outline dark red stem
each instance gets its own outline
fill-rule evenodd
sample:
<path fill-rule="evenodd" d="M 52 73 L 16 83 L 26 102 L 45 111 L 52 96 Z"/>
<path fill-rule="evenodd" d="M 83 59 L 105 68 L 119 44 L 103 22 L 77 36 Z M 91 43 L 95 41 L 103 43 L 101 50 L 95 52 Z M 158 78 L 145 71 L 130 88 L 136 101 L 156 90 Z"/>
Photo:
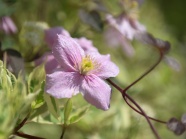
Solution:
<path fill-rule="evenodd" d="M 24 125 L 28 119 L 30 115 L 30 112 L 16 128 L 15 126 L 14 133 L 13 134 L 17 136 L 22 137 L 28 139 L 46 139 L 44 138 L 39 137 L 31 135 L 30 135 L 20 132 L 18 132 L 19 128 L 20 130 L 23 125 L 24 127 Z"/>
<path fill-rule="evenodd" d="M 163 54 L 160 50 L 159 52 L 160 56 L 157 62 L 149 69 L 136 80 L 124 89 L 123 89 L 114 83 L 109 79 L 106 80 L 112 85 L 119 91 L 120 91 L 123 97 L 123 98 L 130 107 L 135 111 L 145 117 L 150 127 L 154 134 L 157 139 L 160 139 L 160 137 L 157 132 L 153 125 L 152 124 L 150 120 L 150 119 L 161 123 L 165 124 L 166 122 L 160 120 L 147 116 L 145 112 L 143 110 L 138 104 L 136 101 L 135 101 L 126 93 L 127 91 L 128 90 L 134 85 L 142 79 L 154 69 L 161 61 L 164 55 Z M 138 110 L 131 105 L 130 104 L 127 100 L 128 99 L 140 110 Z"/>
<path fill-rule="evenodd" d="M 140 114 L 143 115 L 143 114 L 134 107 L 129 103 L 126 96 L 124 98 L 126 103 L 135 111 Z M 153 117 L 148 116 L 148 118 L 154 121 L 164 124 L 168 123 L 167 122 L 153 118 Z"/>
<path fill-rule="evenodd" d="M 163 58 L 164 54 L 163 56 L 163 53 L 159 52 L 160 55 L 158 61 L 149 69 L 136 80 L 124 89 L 123 92 L 126 92 L 128 90 L 134 85 L 138 82 L 148 74 L 160 63 Z"/>
<path fill-rule="evenodd" d="M 28 119 L 30 114 L 30 112 L 23 120 L 16 128 L 15 126 L 14 132 L 17 132 L 25 123 Z"/>
<path fill-rule="evenodd" d="M 44 139 L 46 138 L 38 137 L 30 135 L 20 132 L 16 132 L 13 134 L 18 136 L 21 137 L 28 139 Z"/>

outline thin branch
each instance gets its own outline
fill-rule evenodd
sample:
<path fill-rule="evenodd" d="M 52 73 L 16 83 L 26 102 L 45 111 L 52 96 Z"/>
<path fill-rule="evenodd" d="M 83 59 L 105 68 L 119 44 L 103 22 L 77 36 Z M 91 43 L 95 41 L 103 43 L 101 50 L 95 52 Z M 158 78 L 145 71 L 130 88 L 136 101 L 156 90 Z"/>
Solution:
<path fill-rule="evenodd" d="M 30 112 L 23 120 L 16 128 L 15 126 L 14 133 L 18 131 L 26 122 L 28 119 L 30 115 Z"/>
<path fill-rule="evenodd" d="M 106 80 L 112 85 L 119 91 L 120 91 L 125 101 L 125 97 L 127 97 L 137 108 L 141 111 L 140 114 L 145 117 L 150 127 L 157 139 L 161 139 L 160 138 L 157 132 L 152 124 L 149 119 L 150 119 L 149 116 L 146 115 L 146 114 L 140 106 L 127 94 L 122 92 L 124 91 L 123 90 L 109 79 Z M 132 108 L 134 107 L 131 107 L 132 109 L 136 111 L 137 110 Z"/>
<path fill-rule="evenodd" d="M 143 114 L 130 104 L 127 99 L 127 96 L 124 97 L 126 103 L 135 111 L 143 116 Z M 165 121 L 159 120 L 149 116 L 147 116 L 148 118 L 152 120 L 160 123 L 164 124 L 168 123 Z"/>
<path fill-rule="evenodd" d="M 64 124 L 63 129 L 60 139 L 63 139 L 66 129 L 66 126 Z"/>
<path fill-rule="evenodd" d="M 160 63 L 163 58 L 163 56 L 164 56 L 162 52 L 159 51 L 160 56 L 159 57 L 158 61 L 149 69 L 136 80 L 124 89 L 123 92 L 126 92 L 128 90 L 134 85 L 142 79 L 148 74 Z"/>
<path fill-rule="evenodd" d="M 130 104 L 127 100 L 127 96 L 124 97 L 126 103 L 135 111 L 143 116 L 144 116 L 144 115 Z M 123 90 L 117 85 L 109 79 L 106 80 L 119 91 L 122 92 Z M 157 122 L 165 124 L 163 123 L 167 123 L 166 122 L 161 120 L 159 120 L 152 117 L 148 116 L 148 118 Z"/>
<path fill-rule="evenodd" d="M 156 130 L 152 124 L 150 120 L 150 119 L 161 123 L 166 123 L 166 122 L 152 118 L 146 115 L 146 114 L 143 110 L 136 102 L 137 101 L 135 101 L 125 92 L 128 90 L 134 85 L 142 79 L 152 71 L 161 61 L 164 55 L 163 54 L 160 50 L 159 52 L 160 56 L 157 62 L 149 69 L 137 79 L 124 89 L 122 89 L 114 83 L 109 79 L 106 80 L 112 85 L 119 91 L 120 91 L 123 97 L 123 98 L 130 107 L 135 111 L 145 117 L 150 127 L 157 139 L 161 139 L 160 138 Z M 131 105 L 128 102 L 126 98 L 127 98 L 141 111 L 139 111 Z"/>
<path fill-rule="evenodd" d="M 133 100 L 128 94 L 124 93 L 125 94 L 122 93 L 123 98 L 125 98 L 125 96 L 138 108 L 146 119 L 150 127 L 157 139 L 160 139 L 160 137 L 157 132 L 156 130 L 150 121 L 148 117 L 141 107 L 136 103 L 137 102 Z"/>
<path fill-rule="evenodd" d="M 20 137 L 28 139 L 46 139 L 44 138 L 43 138 L 31 135 L 26 134 L 22 132 L 18 132 L 18 130 L 22 128 L 28 119 L 30 115 L 30 112 L 16 128 L 15 126 L 14 133 L 13 134 Z"/>
<path fill-rule="evenodd" d="M 123 91 L 124 90 L 112 81 L 110 79 L 106 79 L 111 85 L 115 87 L 118 91 L 122 93 Z"/>
<path fill-rule="evenodd" d="M 26 134 L 21 132 L 15 132 L 14 135 L 24 138 L 29 139 L 46 139 L 44 138 L 35 136 Z"/>

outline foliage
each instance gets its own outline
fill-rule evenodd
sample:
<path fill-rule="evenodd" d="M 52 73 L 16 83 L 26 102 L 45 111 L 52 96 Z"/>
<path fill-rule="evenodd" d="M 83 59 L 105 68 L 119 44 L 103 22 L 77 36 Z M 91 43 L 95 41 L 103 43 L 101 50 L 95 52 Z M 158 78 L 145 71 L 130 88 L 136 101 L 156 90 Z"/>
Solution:
<path fill-rule="evenodd" d="M 23 138 L 19 134 L 35 136 L 48 139 L 57 138 L 71 139 L 75 138 L 79 139 L 83 138 L 94 139 L 128 139 L 155 138 L 142 112 L 135 107 L 142 115 L 135 112 L 126 103 L 126 101 L 134 107 L 134 103 L 128 100 L 130 96 L 145 112 L 149 116 L 167 122 L 167 125 L 153 122 L 152 123 L 162 138 L 169 138 L 184 139 L 186 136 L 185 132 L 179 136 L 174 134 L 180 134 L 185 131 L 185 125 L 182 115 L 186 112 L 185 101 L 186 97 L 185 93 L 186 75 L 185 69 L 186 39 L 185 41 L 186 32 L 184 26 L 185 21 L 184 12 L 184 7 L 185 1 L 176 2 L 156 0 L 151 1 L 131 0 L 111 0 L 107 1 L 87 0 L 39 0 L 0 0 L 0 17 L 10 17 L 18 29 L 14 33 L 12 26 L 7 26 L 10 33 L 6 34 L 1 25 L 4 20 L 0 20 L 0 123 L 0 139 L 12 138 L 19 139 Z M 51 65 L 54 62 L 48 57 L 52 55 L 53 48 L 49 46 L 45 34 L 47 29 L 51 29 L 54 27 L 60 27 L 69 33 L 71 37 L 78 39 L 85 36 L 89 41 L 87 45 L 95 46 L 98 51 L 103 54 L 110 54 L 112 61 L 118 66 L 120 71 L 118 76 L 107 80 L 108 85 L 112 81 L 123 89 L 129 85 L 154 64 L 159 57 L 159 52 L 164 54 L 162 61 L 149 75 L 126 91 L 129 97 L 122 95 L 112 84 L 112 92 L 109 111 L 102 111 L 93 106 L 88 104 L 79 94 L 70 98 L 56 98 L 46 93 L 46 76 L 49 74 L 47 70 L 47 62 L 51 60 Z M 117 20 L 117 28 L 109 32 L 109 30 L 113 24 L 107 17 L 108 14 L 112 15 L 112 19 Z M 121 22 L 124 22 L 128 25 L 124 32 L 118 29 Z M 113 38 L 116 38 L 117 46 L 111 44 Z M 127 24 L 124 14 L 132 20 Z M 39 59 L 43 59 L 40 64 L 35 61 Z M 112 36 L 108 39 L 108 32 Z M 120 31 L 118 34 L 113 31 Z M 171 50 L 168 49 L 171 43 Z M 168 130 L 166 126 L 170 129 L 173 133 Z M 43 57 L 47 53 L 49 56 Z M 125 34 L 121 37 L 121 33 Z M 120 18 L 125 20 L 120 21 Z M 180 124 L 182 128 L 178 127 Z"/>

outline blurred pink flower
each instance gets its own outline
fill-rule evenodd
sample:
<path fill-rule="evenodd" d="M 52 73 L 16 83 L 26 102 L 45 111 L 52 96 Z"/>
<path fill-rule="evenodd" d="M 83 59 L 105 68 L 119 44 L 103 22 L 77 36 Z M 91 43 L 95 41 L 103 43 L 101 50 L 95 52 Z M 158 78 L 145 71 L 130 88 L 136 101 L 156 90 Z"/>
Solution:
<path fill-rule="evenodd" d="M 54 97 L 59 98 L 70 98 L 74 95 L 78 94 L 80 92 L 84 97 L 86 101 L 100 109 L 105 110 L 109 109 L 110 100 L 111 92 L 111 87 L 103 80 L 111 77 L 115 77 L 119 73 L 119 69 L 114 63 L 110 61 L 110 55 L 101 55 L 97 52 L 86 53 L 80 46 L 73 38 L 59 35 L 57 41 L 52 49 L 54 56 L 60 64 L 61 68 L 56 70 L 52 73 L 47 75 L 46 80 L 46 84 L 45 88 L 46 92 Z"/>
<path fill-rule="evenodd" d="M 52 71 L 58 67 L 59 67 L 59 64 L 58 63 L 51 52 L 48 52 L 46 53 L 41 57 L 34 61 L 36 66 L 37 66 L 45 62 L 46 62 L 45 65 L 45 70 L 47 74 L 51 73 Z"/>
<path fill-rule="evenodd" d="M 92 41 L 85 38 L 86 37 L 83 37 L 79 38 L 74 38 L 74 39 L 81 47 L 85 52 L 88 52 L 93 51 L 91 52 L 96 51 L 94 52 L 98 51 L 97 48 L 94 47 Z"/>
<path fill-rule="evenodd" d="M 123 51 L 126 55 L 130 57 L 134 55 L 135 52 L 134 49 L 128 40 L 119 32 L 118 32 L 115 28 L 111 27 L 105 32 L 105 37 L 106 41 L 108 44 L 108 46 L 113 47 L 117 47 L 122 46 Z"/>
<path fill-rule="evenodd" d="M 57 62 L 52 53 L 53 52 L 48 52 L 46 53 L 42 56 L 41 57 L 34 61 L 36 66 L 37 66 L 43 63 L 44 61 L 45 63 L 45 70 L 47 74 L 50 73 L 59 66 L 58 62 Z M 63 35 L 65 36 L 69 36 L 70 38 L 70 36 L 69 32 L 64 29 L 65 28 L 59 27 L 55 27 L 53 28 L 52 28 L 45 30 L 45 40 L 48 45 L 49 48 L 52 49 L 53 44 L 57 38 L 57 34 Z"/>
<path fill-rule="evenodd" d="M 7 34 L 16 33 L 17 31 L 17 27 L 16 26 L 10 17 L 6 16 L 2 17 L 1 16 L 0 29 L 0 30 L 4 31 L 6 35 Z"/>
<path fill-rule="evenodd" d="M 45 32 L 45 40 L 50 48 L 52 47 L 54 42 L 56 41 L 57 37 L 57 35 L 61 35 L 70 37 L 70 36 L 69 32 L 64 29 L 65 28 L 59 27 L 55 27 L 53 28 L 47 29 Z M 82 37 L 80 38 L 74 38 L 75 41 L 82 47 L 84 51 L 98 51 L 97 48 L 94 47 L 92 41 L 85 38 L 86 37 Z"/>
<path fill-rule="evenodd" d="M 140 24 L 137 20 L 131 18 L 124 14 L 123 14 L 116 18 L 115 19 L 112 15 L 108 15 L 107 14 L 106 19 L 110 26 L 109 27 L 105 34 L 105 37 L 107 41 L 110 45 L 111 46 L 116 46 L 120 45 L 122 46 L 124 51 L 128 56 L 132 56 L 134 54 L 134 50 L 129 41 L 134 39 L 137 36 L 144 32 L 146 32 L 146 30 L 144 26 Z"/>
<path fill-rule="evenodd" d="M 51 48 L 57 37 L 57 33 L 58 34 L 66 36 L 70 36 L 69 32 L 64 29 L 65 28 L 59 27 L 55 27 L 53 28 L 52 28 L 45 30 L 45 40 L 49 47 Z"/>

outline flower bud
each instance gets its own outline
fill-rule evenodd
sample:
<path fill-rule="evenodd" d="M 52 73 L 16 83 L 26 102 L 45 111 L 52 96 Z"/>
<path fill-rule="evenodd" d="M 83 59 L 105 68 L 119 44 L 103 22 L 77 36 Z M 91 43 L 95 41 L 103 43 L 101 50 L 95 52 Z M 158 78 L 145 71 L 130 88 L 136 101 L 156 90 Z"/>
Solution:
<path fill-rule="evenodd" d="M 22 27 L 21 31 L 19 35 L 20 43 L 21 41 L 21 46 L 20 50 L 23 56 L 26 60 L 30 60 L 34 58 L 41 50 L 43 46 L 45 41 L 44 42 L 45 30 L 49 28 L 48 27 L 47 23 L 41 22 L 25 22 Z"/>
<path fill-rule="evenodd" d="M 185 128 L 184 124 L 180 122 L 180 121 L 175 118 L 171 118 L 167 123 L 167 126 L 169 130 L 173 131 L 176 135 L 180 135 L 185 132 Z"/>

